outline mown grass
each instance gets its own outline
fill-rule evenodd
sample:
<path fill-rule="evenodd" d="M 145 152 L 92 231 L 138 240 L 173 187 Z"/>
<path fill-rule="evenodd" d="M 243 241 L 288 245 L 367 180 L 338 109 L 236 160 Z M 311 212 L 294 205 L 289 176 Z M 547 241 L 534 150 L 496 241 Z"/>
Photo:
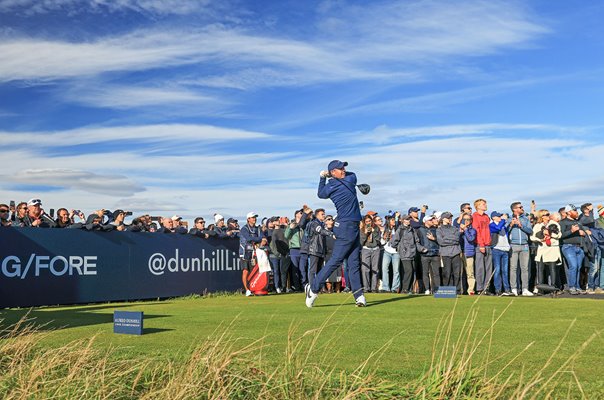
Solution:
<path fill-rule="evenodd" d="M 1 363 L 0 396 L 6 398 L 280 398 L 604 398 L 601 322 L 604 302 L 584 299 L 462 298 L 457 301 L 375 294 L 368 296 L 370 306 L 365 309 L 354 308 L 348 295 L 321 296 L 313 310 L 306 310 L 301 295 L 273 296 L 252 299 L 239 296 L 176 299 L 162 302 L 149 302 L 19 310 L 2 310 L 1 315 L 5 327 L 16 323 L 16 327 L 4 332 L 0 350 Z M 145 336 L 136 337 L 113 334 L 111 320 L 114 309 L 145 311 Z M 26 314 L 29 323 L 17 322 Z"/>

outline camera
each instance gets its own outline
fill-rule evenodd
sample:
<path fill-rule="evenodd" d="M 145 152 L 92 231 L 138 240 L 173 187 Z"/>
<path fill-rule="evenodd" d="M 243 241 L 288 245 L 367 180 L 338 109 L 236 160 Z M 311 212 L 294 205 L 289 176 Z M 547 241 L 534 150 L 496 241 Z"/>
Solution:
<path fill-rule="evenodd" d="M 134 214 L 130 211 L 126 211 L 125 214 L 125 216 L 130 216 Z"/>

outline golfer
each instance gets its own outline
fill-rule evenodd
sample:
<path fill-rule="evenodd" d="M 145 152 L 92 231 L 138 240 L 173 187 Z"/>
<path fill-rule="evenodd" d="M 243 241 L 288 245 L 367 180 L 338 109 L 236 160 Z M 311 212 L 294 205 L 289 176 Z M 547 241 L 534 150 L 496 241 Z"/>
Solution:
<path fill-rule="evenodd" d="M 333 230 L 336 238 L 332 256 L 326 264 L 317 275 L 315 279 L 311 280 L 312 286 L 306 285 L 305 289 L 306 297 L 306 306 L 312 308 L 320 290 L 321 284 L 326 281 L 335 269 L 341 266 L 346 258 L 350 283 L 356 305 L 360 307 L 366 306 L 366 301 L 362 289 L 360 277 L 360 261 L 359 257 L 360 251 L 359 223 L 362 219 L 356 192 L 357 177 L 354 173 L 346 171 L 347 162 L 332 160 L 328 166 L 328 170 L 320 172 L 320 179 L 318 189 L 318 197 L 324 199 L 332 199 L 337 211 L 337 218 Z"/>

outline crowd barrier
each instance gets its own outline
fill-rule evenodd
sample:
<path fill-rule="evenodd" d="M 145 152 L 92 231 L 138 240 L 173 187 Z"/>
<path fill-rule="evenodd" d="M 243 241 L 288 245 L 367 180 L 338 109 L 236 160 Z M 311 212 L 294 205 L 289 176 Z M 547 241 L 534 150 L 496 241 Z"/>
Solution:
<path fill-rule="evenodd" d="M 70 229 L 0 228 L 0 308 L 21 307 L 162 298 L 220 291 L 233 291 L 242 288 L 237 239 L 203 239 L 190 235 L 138 232 L 101 232 Z"/>

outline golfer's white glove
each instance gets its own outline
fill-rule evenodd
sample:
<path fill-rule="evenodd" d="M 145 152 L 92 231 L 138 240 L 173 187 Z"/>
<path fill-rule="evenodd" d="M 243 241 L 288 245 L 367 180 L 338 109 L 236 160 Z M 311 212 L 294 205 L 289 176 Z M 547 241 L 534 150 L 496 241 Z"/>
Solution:
<path fill-rule="evenodd" d="M 326 178 L 330 176 L 329 171 L 326 171 L 324 170 L 320 172 L 320 177 L 322 178 Z"/>

